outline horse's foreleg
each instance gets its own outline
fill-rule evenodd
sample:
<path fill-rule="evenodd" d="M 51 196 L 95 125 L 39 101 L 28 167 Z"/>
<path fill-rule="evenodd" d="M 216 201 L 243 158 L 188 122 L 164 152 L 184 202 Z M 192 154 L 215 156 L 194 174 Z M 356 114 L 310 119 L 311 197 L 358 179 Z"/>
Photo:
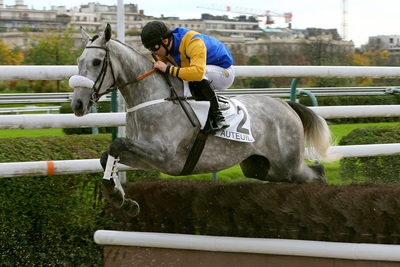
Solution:
<path fill-rule="evenodd" d="M 177 172 L 182 170 L 182 161 L 175 160 L 177 153 L 177 145 L 173 142 L 163 142 L 160 140 L 152 140 L 150 141 L 142 139 L 140 141 L 127 138 L 118 138 L 113 141 L 109 147 L 108 153 L 112 156 L 119 159 L 119 163 L 138 169 L 147 170 L 157 169 L 167 174 L 170 168 L 174 168 Z"/>
<path fill-rule="evenodd" d="M 140 210 L 139 206 L 137 202 L 125 197 L 125 193 L 123 188 L 117 175 L 117 165 L 118 161 L 115 157 L 108 154 L 107 160 L 104 166 L 104 155 L 103 153 L 102 163 L 104 170 L 103 180 L 103 184 L 107 191 L 109 195 L 110 199 L 114 206 L 118 208 L 122 208 L 129 216 L 133 217 L 139 214 Z"/>

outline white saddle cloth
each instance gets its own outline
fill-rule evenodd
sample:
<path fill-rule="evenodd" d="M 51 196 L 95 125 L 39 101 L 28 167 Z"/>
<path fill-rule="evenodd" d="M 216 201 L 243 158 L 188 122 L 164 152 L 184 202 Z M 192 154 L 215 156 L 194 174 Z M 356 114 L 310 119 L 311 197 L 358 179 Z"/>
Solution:
<path fill-rule="evenodd" d="M 226 110 L 222 110 L 222 113 L 226 120 L 230 125 L 228 128 L 222 130 L 217 132 L 215 136 L 231 140 L 242 142 L 255 142 L 251 132 L 251 127 L 250 116 L 244 104 L 237 100 L 233 99 L 228 99 L 230 108 Z M 190 100 L 186 102 L 188 102 L 192 108 L 198 119 L 201 125 L 201 129 L 203 129 L 206 123 L 208 115 L 210 104 L 208 101 L 200 101 Z M 189 98 L 191 95 L 187 82 L 184 82 L 184 95 Z"/>

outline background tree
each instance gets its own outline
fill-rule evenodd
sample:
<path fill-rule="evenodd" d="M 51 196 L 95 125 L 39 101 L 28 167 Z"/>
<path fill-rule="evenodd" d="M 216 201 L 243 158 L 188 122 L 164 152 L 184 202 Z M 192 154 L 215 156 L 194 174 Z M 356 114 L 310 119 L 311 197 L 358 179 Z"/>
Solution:
<path fill-rule="evenodd" d="M 389 56 L 390 54 L 388 50 L 366 50 L 368 51 L 359 52 L 354 54 L 352 58 L 352 61 L 353 65 L 358 66 L 388 66 L 389 64 Z"/>
<path fill-rule="evenodd" d="M 42 37 L 39 39 L 31 38 L 32 47 L 27 51 L 26 56 L 24 60 L 24 64 L 41 65 L 75 65 L 77 58 L 82 51 L 81 47 L 74 47 L 74 41 L 71 36 L 71 30 L 64 30 L 66 31 L 51 32 L 53 31 L 44 32 Z"/>
<path fill-rule="evenodd" d="M 0 42 L 0 65 L 19 65 L 22 63 L 23 59 L 23 55 L 18 46 L 12 49 L 10 49 L 9 45 L 5 44 L 1 41 Z M 16 87 L 17 81 L 1 81 L 0 84 L 0 92 L 6 92 L 11 90 Z"/>
<path fill-rule="evenodd" d="M 76 61 L 82 51 L 82 47 L 75 47 L 73 38 L 71 36 L 71 30 L 54 32 L 52 31 L 44 32 L 42 37 L 39 39 L 31 38 L 32 47 L 27 51 L 23 63 L 27 65 L 76 65 Z M 60 91 L 60 81 L 41 81 L 40 87 L 42 91 L 53 91 L 54 84 L 56 84 L 56 92 Z"/>
<path fill-rule="evenodd" d="M 351 65 L 351 60 L 349 60 L 349 52 L 336 45 L 332 40 L 325 40 L 319 37 L 315 37 L 317 38 L 303 47 L 303 54 L 308 62 L 313 66 L 346 66 Z M 352 85 L 353 81 L 352 79 L 325 78 L 322 77 L 315 77 L 308 79 L 306 87 L 327 87 L 348 86 Z"/>
<path fill-rule="evenodd" d="M 359 51 L 353 54 L 352 59 L 352 65 L 359 66 L 389 66 L 389 56 L 390 54 L 388 50 L 383 50 L 377 49 L 373 50 Z M 362 77 L 357 79 L 359 84 L 365 86 L 371 86 L 381 84 L 389 84 L 393 83 L 397 84 L 398 81 L 388 78 L 374 79 L 370 77 Z"/>
<path fill-rule="evenodd" d="M 0 41 L 0 65 L 19 65 L 22 63 L 23 59 L 23 55 L 18 46 L 12 49 L 9 48 L 9 46 Z"/>

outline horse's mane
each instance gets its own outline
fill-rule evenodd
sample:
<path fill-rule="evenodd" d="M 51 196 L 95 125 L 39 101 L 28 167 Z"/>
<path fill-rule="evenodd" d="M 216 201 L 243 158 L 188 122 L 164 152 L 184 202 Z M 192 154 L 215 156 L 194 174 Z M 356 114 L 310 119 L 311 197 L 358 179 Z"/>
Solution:
<path fill-rule="evenodd" d="M 112 38 L 110 39 L 130 49 L 131 50 L 132 50 L 137 54 L 138 54 L 149 61 L 151 61 L 147 56 L 140 52 L 135 48 L 132 46 L 120 41 L 120 40 Z"/>
<path fill-rule="evenodd" d="M 120 40 L 113 38 L 110 39 L 130 49 L 131 50 L 132 50 L 137 54 L 138 54 L 148 60 L 151 61 L 149 58 L 135 48 L 133 47 L 132 46 L 120 41 Z M 97 34 L 95 35 L 89 40 L 93 43 L 96 39 L 100 37 L 101 36 Z"/>

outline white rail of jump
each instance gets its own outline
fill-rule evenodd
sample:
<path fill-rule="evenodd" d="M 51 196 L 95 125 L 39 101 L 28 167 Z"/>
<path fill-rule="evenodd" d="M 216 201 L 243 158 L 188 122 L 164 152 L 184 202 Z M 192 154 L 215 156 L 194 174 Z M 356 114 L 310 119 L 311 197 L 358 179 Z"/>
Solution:
<path fill-rule="evenodd" d="M 6 178 L 28 176 L 40 176 L 61 175 L 81 173 L 102 173 L 103 171 L 99 159 L 85 159 L 83 160 L 57 160 L 22 162 L 0 163 L 0 178 Z M 336 154 L 342 155 L 343 158 L 350 157 L 367 157 L 389 155 L 395 155 L 400 154 L 400 143 L 395 143 L 393 144 L 381 144 L 359 145 L 337 146 L 331 148 L 332 152 Z M 118 164 L 118 170 L 123 171 L 133 170 L 135 169 L 122 164 Z"/>
<path fill-rule="evenodd" d="M 368 244 L 352 243 L 330 242 L 313 241 L 280 239 L 254 238 L 228 237 L 178 234 L 142 232 L 134 232 L 103 230 L 97 230 L 94 235 L 95 242 L 102 245 L 115 245 L 126 246 L 149 247 L 205 251 L 247 253 L 311 257 L 332 258 L 359 260 L 392 261 L 400 261 L 400 246 L 396 245 Z"/>
<path fill-rule="evenodd" d="M 0 178 L 6 178 L 28 176 L 40 176 L 63 175 L 73 174 L 80 173 L 99 173 L 104 172 L 100 164 L 100 159 L 82 159 L 80 160 L 60 160 L 50 161 L 52 160 L 44 161 L 16 162 L 6 163 L 0 163 Z M 133 170 L 133 169 L 127 166 L 122 164 L 117 164 L 118 170 L 122 171 Z"/>

